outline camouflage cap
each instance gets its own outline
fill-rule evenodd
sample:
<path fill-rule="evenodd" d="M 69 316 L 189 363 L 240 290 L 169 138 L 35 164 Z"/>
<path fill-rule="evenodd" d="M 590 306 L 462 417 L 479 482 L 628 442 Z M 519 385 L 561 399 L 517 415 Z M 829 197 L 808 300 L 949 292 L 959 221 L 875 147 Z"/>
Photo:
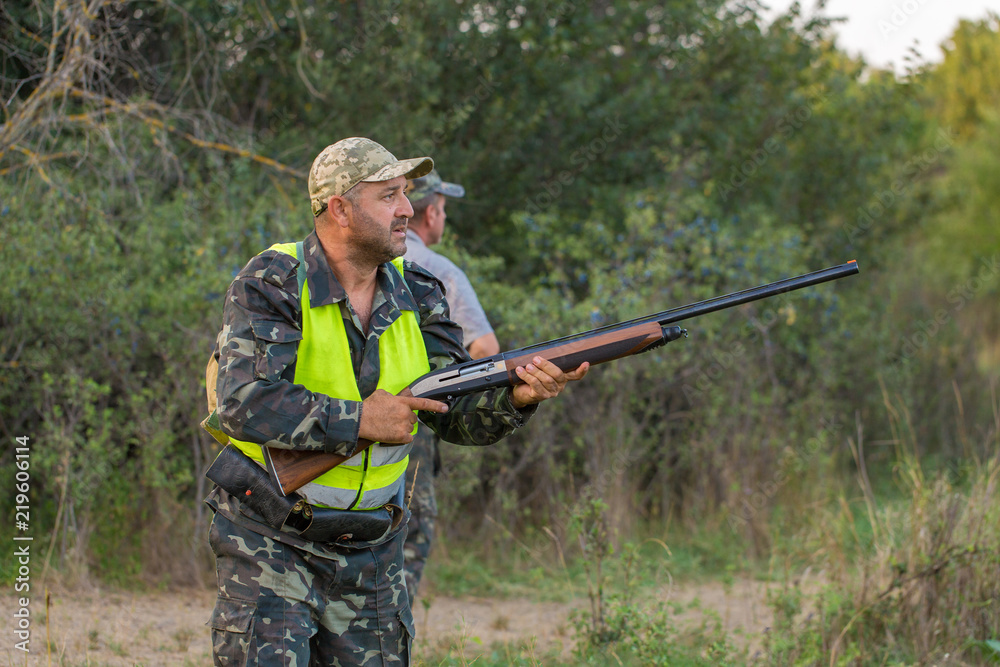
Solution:
<path fill-rule="evenodd" d="M 410 180 L 407 195 L 411 201 L 416 202 L 434 193 L 439 193 L 449 197 L 459 198 L 464 197 L 465 193 L 464 187 L 458 184 L 443 181 L 436 169 L 432 169 L 427 175 Z"/>
<path fill-rule="evenodd" d="M 380 182 L 403 176 L 412 179 L 427 175 L 433 168 L 433 160 L 428 157 L 399 160 L 381 145 L 367 138 L 354 137 L 341 140 L 325 148 L 315 159 L 310 170 L 308 183 L 312 212 L 317 217 L 325 208 L 330 196 L 340 196 L 360 182 Z"/>

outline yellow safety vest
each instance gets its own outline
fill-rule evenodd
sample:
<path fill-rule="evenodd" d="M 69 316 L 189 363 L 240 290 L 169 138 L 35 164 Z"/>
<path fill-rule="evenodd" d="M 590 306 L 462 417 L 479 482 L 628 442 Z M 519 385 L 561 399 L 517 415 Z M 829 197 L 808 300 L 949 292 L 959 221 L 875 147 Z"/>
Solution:
<path fill-rule="evenodd" d="M 299 343 L 293 381 L 314 392 L 340 399 L 362 401 L 354 375 L 349 346 L 339 303 L 311 308 L 300 243 L 274 244 L 270 249 L 296 256 L 300 262 L 299 279 L 302 316 L 302 339 Z M 394 500 L 404 483 L 410 445 L 386 446 L 375 444 L 299 489 L 299 493 L 312 504 L 345 509 L 374 509 Z M 430 369 L 416 312 L 403 310 L 400 315 L 379 338 L 379 373 L 378 388 L 396 394 Z M 229 439 L 231 443 L 256 461 L 263 463 L 261 445 Z M 391 263 L 403 278 L 403 260 L 399 257 Z"/>

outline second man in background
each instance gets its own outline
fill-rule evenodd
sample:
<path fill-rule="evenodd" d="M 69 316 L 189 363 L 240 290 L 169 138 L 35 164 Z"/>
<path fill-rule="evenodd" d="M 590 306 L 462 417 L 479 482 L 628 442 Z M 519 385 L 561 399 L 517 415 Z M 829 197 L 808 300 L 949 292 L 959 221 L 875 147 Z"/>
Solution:
<path fill-rule="evenodd" d="M 473 359 L 494 355 L 500 352 L 498 340 L 465 273 L 450 260 L 428 248 L 441 241 L 447 216 L 445 210 L 447 198 L 462 198 L 466 192 L 461 185 L 444 182 L 435 169 L 427 175 L 410 181 L 407 191 L 414 213 L 408 224 L 406 259 L 416 263 L 430 271 L 444 284 L 451 317 L 463 330 L 465 346 Z M 437 509 L 433 479 L 441 468 L 437 436 L 429 429 L 420 424 L 410 453 L 406 479 L 407 490 L 412 489 L 410 508 L 412 514 L 404 549 L 404 566 L 407 588 L 411 603 L 416 597 L 423 570 L 434 540 Z"/>

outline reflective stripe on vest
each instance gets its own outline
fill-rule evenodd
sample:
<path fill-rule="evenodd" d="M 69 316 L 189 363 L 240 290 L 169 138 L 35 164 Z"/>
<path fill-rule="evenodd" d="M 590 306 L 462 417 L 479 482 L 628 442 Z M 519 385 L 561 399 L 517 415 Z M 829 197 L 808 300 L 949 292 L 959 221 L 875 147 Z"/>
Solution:
<path fill-rule="evenodd" d="M 354 374 L 340 303 L 312 308 L 309 303 L 309 292 L 304 272 L 300 272 L 300 290 L 302 317 L 302 339 L 299 343 L 293 381 L 317 393 L 341 399 L 362 401 Z M 376 444 L 300 488 L 298 492 L 313 504 L 346 509 L 374 509 L 394 500 L 404 483 L 410 445 L 386 447 Z M 416 313 L 402 310 L 400 316 L 379 337 L 380 374 L 377 387 L 395 395 L 417 378 L 429 371 L 429 364 Z M 261 464 L 263 459 L 260 445 L 232 440 L 233 444 Z M 274 244 L 270 249 L 296 256 L 296 243 Z M 402 257 L 391 262 L 402 278 Z"/>

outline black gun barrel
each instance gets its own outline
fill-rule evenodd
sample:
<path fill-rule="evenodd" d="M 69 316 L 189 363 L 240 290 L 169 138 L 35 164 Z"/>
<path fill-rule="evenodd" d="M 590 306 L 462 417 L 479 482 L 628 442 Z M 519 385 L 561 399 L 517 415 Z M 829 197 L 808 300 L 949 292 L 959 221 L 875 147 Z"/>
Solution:
<path fill-rule="evenodd" d="M 563 343 L 592 336 L 599 333 L 646 323 L 655 322 L 663 326 L 738 305 L 860 273 L 855 259 L 844 264 L 763 285 L 688 305 L 674 308 L 634 319 L 603 326 L 590 331 L 577 333 L 515 350 L 505 355 L 509 356 L 519 354 L 537 349 L 548 348 L 558 343 Z"/>
<path fill-rule="evenodd" d="M 667 310 L 652 316 L 641 318 L 640 321 L 657 321 L 661 326 L 750 302 L 770 297 L 859 273 L 856 260 L 851 260 L 845 264 L 809 273 L 692 304 Z"/>

